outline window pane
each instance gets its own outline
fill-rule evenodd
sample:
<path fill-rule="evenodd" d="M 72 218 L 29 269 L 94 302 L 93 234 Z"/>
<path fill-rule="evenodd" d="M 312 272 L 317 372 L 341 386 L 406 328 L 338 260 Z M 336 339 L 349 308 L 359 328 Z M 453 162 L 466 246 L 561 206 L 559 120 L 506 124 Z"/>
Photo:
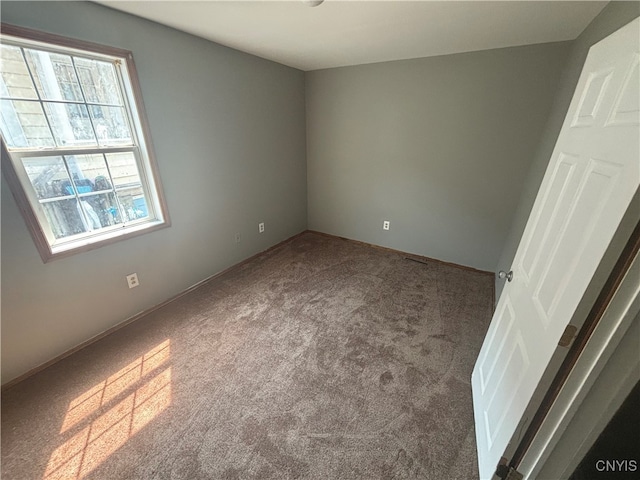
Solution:
<path fill-rule="evenodd" d="M 116 78 L 115 70 L 113 64 L 105 62 L 89 59 L 74 57 L 75 64 L 83 91 L 87 102 L 116 105 L 124 105 L 119 92 L 120 88 Z"/>
<path fill-rule="evenodd" d="M 79 194 L 87 193 L 99 190 L 110 190 L 109 174 L 102 154 L 90 154 L 86 155 L 70 155 L 65 157 L 70 174 Z"/>
<path fill-rule="evenodd" d="M 70 179 L 62 158 L 61 156 L 49 157 L 23 158 L 22 162 L 38 199 L 43 199 L 71 195 L 73 194 Z"/>
<path fill-rule="evenodd" d="M 70 199 L 55 201 L 42 204 L 44 211 L 56 239 L 82 233 L 87 231 L 86 222 L 80 210 L 80 207 L 76 199 Z"/>
<path fill-rule="evenodd" d="M 29 49 L 25 49 L 25 54 L 40 96 L 43 100 L 83 101 L 81 90 L 74 69 L 71 57 L 67 55 L 52 53 Z"/>
<path fill-rule="evenodd" d="M 136 188 L 129 188 L 122 190 L 117 190 L 117 195 L 124 212 L 127 221 L 131 221 L 148 217 L 148 210 L 147 203 L 142 187 Z"/>
<path fill-rule="evenodd" d="M 120 107 L 108 107 L 104 106 L 90 105 L 90 110 L 94 125 L 95 130 L 100 146 L 118 144 L 132 144 L 132 139 L 124 108 Z"/>
<path fill-rule="evenodd" d="M 141 181 L 138 170 L 134 154 L 131 152 L 125 152 L 121 153 L 105 154 L 108 163 L 112 178 L 116 188 L 132 187 L 141 185 Z"/>
<path fill-rule="evenodd" d="M 85 211 L 90 230 L 93 230 L 106 227 L 117 224 L 122 223 L 121 217 L 114 193 L 105 193 L 103 194 L 85 196 L 81 197 L 81 203 Z"/>
<path fill-rule="evenodd" d="M 37 95 L 27 68 L 20 48 L 6 45 L 1 45 L 1 55 L 0 70 L 1 74 L 0 81 L 0 94 L 5 97 L 37 99 Z"/>
<path fill-rule="evenodd" d="M 39 147 L 54 147 L 54 143 L 53 138 L 46 119 L 39 102 L 33 101 L 0 100 L 0 127 L 6 143 L 9 148 Z"/>
<path fill-rule="evenodd" d="M 96 141 L 90 121 L 86 105 L 53 103 L 44 103 L 44 107 L 56 140 L 56 143 L 60 146 L 77 146 L 96 145 Z"/>

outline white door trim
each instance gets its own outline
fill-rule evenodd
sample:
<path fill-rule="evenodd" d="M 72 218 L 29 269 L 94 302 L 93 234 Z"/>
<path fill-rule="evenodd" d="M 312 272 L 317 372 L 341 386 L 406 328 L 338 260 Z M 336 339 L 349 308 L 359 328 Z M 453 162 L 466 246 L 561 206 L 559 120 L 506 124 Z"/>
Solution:
<path fill-rule="evenodd" d="M 640 379 L 640 358 L 637 354 L 638 350 L 640 327 L 640 256 L 636 255 L 634 261 L 569 376 L 531 445 L 517 469 L 527 479 L 535 479 L 542 473 L 541 478 L 568 478 L 591 447 L 633 387 Z M 578 421 L 583 415 L 590 421 Z"/>

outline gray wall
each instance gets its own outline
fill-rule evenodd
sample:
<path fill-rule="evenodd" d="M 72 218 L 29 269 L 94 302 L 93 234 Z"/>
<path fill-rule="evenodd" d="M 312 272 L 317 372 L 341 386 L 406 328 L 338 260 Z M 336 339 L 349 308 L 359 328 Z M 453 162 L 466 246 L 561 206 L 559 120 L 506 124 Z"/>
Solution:
<path fill-rule="evenodd" d="M 497 270 L 509 270 L 513 261 L 518 245 L 554 147 L 580 75 L 586 57 L 591 46 L 631 21 L 640 15 L 640 2 L 622 2 L 616 1 L 608 4 L 602 11 L 572 44 L 563 74 L 555 96 L 553 106 L 522 189 L 515 214 L 499 260 Z M 497 300 L 504 286 L 504 281 L 496 280 L 496 298 Z"/>
<path fill-rule="evenodd" d="M 304 73 L 91 3 L 45 2 L 40 4 L 2 1 L 2 21 L 132 50 L 135 58 L 161 176 L 173 225 L 169 228 L 43 265 L 4 179 L 2 183 L 2 380 L 3 384 L 135 314 L 161 302 L 213 274 L 306 229 L 306 187 Z M 126 287 L 125 274 L 137 272 L 142 286 L 131 290 Z M 266 232 L 259 236 L 257 223 L 266 222 Z M 234 233 L 242 233 L 242 243 L 235 245 Z"/>
<path fill-rule="evenodd" d="M 495 269 L 511 224 L 527 173 L 540 140 L 571 44 L 564 42 L 315 71 L 306 74 L 307 114 L 308 223 L 312 229 L 486 270 Z M 382 231 L 383 219 L 391 222 L 390 232 Z"/>

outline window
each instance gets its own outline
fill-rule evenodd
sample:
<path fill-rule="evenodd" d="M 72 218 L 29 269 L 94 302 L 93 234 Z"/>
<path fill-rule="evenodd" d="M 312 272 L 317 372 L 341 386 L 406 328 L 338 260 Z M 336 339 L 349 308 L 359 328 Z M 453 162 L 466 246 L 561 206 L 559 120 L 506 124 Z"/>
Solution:
<path fill-rule="evenodd" d="M 131 52 L 97 45 L 3 24 L 1 33 L 0 94 L 0 128 L 2 139 L 2 169 L 44 261 L 82 251 L 168 225 L 168 217 L 153 155 Z"/>

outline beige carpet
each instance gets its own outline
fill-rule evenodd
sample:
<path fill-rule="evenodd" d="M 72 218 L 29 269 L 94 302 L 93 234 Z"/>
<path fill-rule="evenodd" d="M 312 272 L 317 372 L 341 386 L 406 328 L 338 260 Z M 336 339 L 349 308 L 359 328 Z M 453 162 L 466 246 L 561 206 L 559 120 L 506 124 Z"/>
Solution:
<path fill-rule="evenodd" d="M 236 269 L 6 391 L 2 399 L 2 479 L 10 479 L 394 479 L 477 479 L 470 375 L 492 312 L 493 281 L 492 276 L 432 262 L 424 264 L 406 260 L 402 255 L 335 238 L 308 233 Z"/>

